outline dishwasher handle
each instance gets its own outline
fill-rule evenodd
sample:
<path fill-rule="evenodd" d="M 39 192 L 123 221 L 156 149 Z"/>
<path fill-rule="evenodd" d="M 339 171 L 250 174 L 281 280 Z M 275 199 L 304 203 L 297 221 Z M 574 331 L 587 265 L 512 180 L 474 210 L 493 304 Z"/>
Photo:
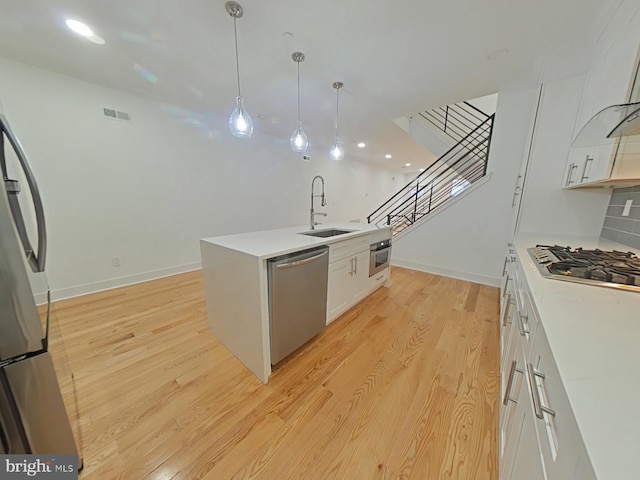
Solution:
<path fill-rule="evenodd" d="M 275 267 L 278 269 L 284 269 L 296 267 L 307 264 L 320 258 L 327 255 L 328 251 L 325 251 L 320 254 L 301 260 L 283 264 L 280 264 Z"/>

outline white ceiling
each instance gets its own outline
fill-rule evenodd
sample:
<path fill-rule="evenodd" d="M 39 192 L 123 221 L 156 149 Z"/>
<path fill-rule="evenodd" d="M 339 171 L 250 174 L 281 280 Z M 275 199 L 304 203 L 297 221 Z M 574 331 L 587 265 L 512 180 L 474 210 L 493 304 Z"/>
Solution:
<path fill-rule="evenodd" d="M 415 167 L 425 165 L 431 155 L 415 144 L 391 120 L 396 117 L 526 84 L 539 77 L 542 59 L 592 47 L 608 16 L 621 0 L 292 0 L 240 0 L 245 15 L 238 22 L 241 80 L 245 106 L 253 119 L 255 130 L 269 134 L 280 147 L 287 143 L 296 120 L 296 67 L 290 53 L 300 50 L 307 56 L 301 67 L 303 125 L 311 143 L 310 154 L 325 159 L 334 134 L 335 96 L 333 81 L 344 81 L 340 107 L 340 127 L 347 149 L 347 157 L 385 166 L 412 162 Z M 233 108 L 236 85 L 232 18 L 224 11 L 225 0 L 121 0 L 99 1 L 75 0 L 0 0 L 0 55 L 93 82 L 181 106 L 198 113 L 219 113 L 226 116 Z M 66 17 L 82 20 L 107 42 L 100 47 L 70 32 L 64 24 Z M 488 54 L 507 47 L 509 55 L 489 61 Z M 356 141 L 367 142 L 367 149 L 356 149 Z M 155 82 L 144 78 L 144 71 L 153 74 Z M 384 160 L 384 153 L 393 153 L 393 160 Z"/>

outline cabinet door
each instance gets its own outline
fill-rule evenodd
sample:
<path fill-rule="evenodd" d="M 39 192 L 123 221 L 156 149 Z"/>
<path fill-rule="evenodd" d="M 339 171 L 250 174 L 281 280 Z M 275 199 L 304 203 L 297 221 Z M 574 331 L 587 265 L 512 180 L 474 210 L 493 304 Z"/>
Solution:
<path fill-rule="evenodd" d="M 333 320 L 348 307 L 348 303 L 351 297 L 351 283 L 353 267 L 353 256 L 339 261 L 329 264 L 328 287 L 327 308 L 327 324 Z"/>
<path fill-rule="evenodd" d="M 500 333 L 501 353 L 501 369 L 503 370 L 507 368 L 511 360 L 508 358 L 507 351 L 514 332 L 513 323 L 514 315 L 516 310 L 515 301 L 511 292 L 507 292 L 504 304 L 504 306 L 501 318 L 501 329 Z"/>
<path fill-rule="evenodd" d="M 535 418 L 535 423 L 540 441 L 540 450 L 550 479 L 558 479 L 571 478 L 583 454 L 583 444 L 581 435 L 548 342 L 542 328 L 536 337 L 531 358 L 528 365 L 529 375 L 532 379 L 532 385 L 535 390 L 534 394 L 539 405 L 539 415 L 543 418 Z"/>
<path fill-rule="evenodd" d="M 500 459 L 499 466 L 500 478 L 505 479 L 509 478 L 515 455 L 518 441 L 524 418 L 524 412 L 523 408 L 519 408 L 518 399 L 524 384 L 525 367 L 524 354 L 521 347 L 514 352 L 514 357 L 506 370 L 501 372 L 501 377 L 503 377 L 507 386 L 502 392 L 500 408 L 500 449 L 499 453 Z"/>
<path fill-rule="evenodd" d="M 563 187 L 570 188 L 601 181 L 609 178 L 613 162 L 612 151 L 612 145 L 601 145 L 589 147 L 571 148 Z"/>
<path fill-rule="evenodd" d="M 358 253 L 354 258 L 353 256 L 354 264 L 354 272 L 351 281 L 351 299 L 350 304 L 355 304 L 367 296 L 369 284 L 369 250 Z"/>
<path fill-rule="evenodd" d="M 535 423 L 536 418 L 533 410 L 529 385 L 523 350 L 519 348 L 518 363 L 522 366 L 521 383 L 516 402 L 516 411 L 513 415 L 515 424 L 507 435 L 507 442 L 514 442 L 516 446 L 512 455 L 508 450 L 505 455 L 503 463 L 504 465 L 500 475 L 500 480 L 546 480 L 544 462 L 539 447 Z"/>
<path fill-rule="evenodd" d="M 510 477 L 503 477 L 513 480 L 546 480 L 544 466 L 539 450 L 534 422 L 534 415 L 527 397 L 527 388 L 520 389 L 524 394 L 519 396 L 518 407 L 522 401 L 523 407 L 522 409 L 524 414 L 516 451 Z"/>

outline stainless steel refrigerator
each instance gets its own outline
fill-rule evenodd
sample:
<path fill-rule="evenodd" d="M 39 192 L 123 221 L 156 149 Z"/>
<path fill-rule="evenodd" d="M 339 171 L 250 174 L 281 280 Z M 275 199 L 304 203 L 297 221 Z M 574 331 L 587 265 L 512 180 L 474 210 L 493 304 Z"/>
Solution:
<path fill-rule="evenodd" d="M 37 184 L 20 143 L 13 133 L 5 116 L 0 113 L 0 164 L 3 180 L 0 190 L 0 454 L 78 454 L 73 434 L 63 401 L 48 345 L 50 298 L 45 272 L 47 241 L 43 209 Z"/>

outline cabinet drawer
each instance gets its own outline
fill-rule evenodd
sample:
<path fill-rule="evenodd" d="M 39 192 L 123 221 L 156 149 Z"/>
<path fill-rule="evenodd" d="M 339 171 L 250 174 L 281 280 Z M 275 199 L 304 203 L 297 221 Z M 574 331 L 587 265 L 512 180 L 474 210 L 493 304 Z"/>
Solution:
<path fill-rule="evenodd" d="M 357 254 L 370 248 L 369 237 L 368 235 L 363 235 L 351 239 L 339 242 L 333 243 L 329 245 L 329 263 L 341 260 L 349 256 Z"/>
<path fill-rule="evenodd" d="M 369 278 L 369 293 L 375 290 L 382 285 L 388 280 L 389 276 L 389 268 L 387 268 L 370 277 Z"/>
<path fill-rule="evenodd" d="M 531 401 L 534 411 L 541 455 L 544 460 L 547 477 L 551 479 L 567 479 L 572 478 L 580 462 L 588 461 L 582 439 L 558 370 L 554 360 L 543 328 L 538 324 L 537 333 L 532 350 L 530 359 L 527 364 L 527 375 L 529 383 Z M 544 410 L 549 409 L 554 413 Z"/>

